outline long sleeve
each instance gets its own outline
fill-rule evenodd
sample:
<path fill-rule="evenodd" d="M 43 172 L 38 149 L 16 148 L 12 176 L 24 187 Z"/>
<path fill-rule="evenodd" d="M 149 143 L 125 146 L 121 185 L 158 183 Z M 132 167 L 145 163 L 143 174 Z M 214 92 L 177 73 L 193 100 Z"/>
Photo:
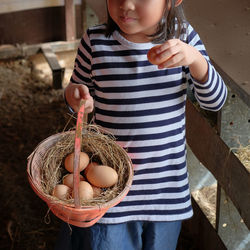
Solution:
<path fill-rule="evenodd" d="M 84 35 L 81 40 L 77 51 L 77 55 L 75 61 L 73 73 L 71 77 L 70 82 L 80 84 L 84 84 L 88 86 L 90 90 L 90 93 L 93 94 L 93 87 L 91 73 L 92 69 L 91 64 L 92 58 L 92 54 L 90 42 L 89 37 L 89 32 L 87 31 Z"/>
<path fill-rule="evenodd" d="M 227 88 L 223 80 L 212 64 L 208 56 L 204 45 L 201 40 L 199 36 L 192 27 L 193 26 L 189 25 L 187 31 L 187 43 L 199 50 L 206 60 L 208 64 L 208 80 L 204 83 L 200 83 L 195 80 L 190 73 L 188 68 L 186 68 L 187 78 L 188 76 L 188 81 L 195 96 L 200 106 L 204 109 L 213 111 L 217 111 L 221 109 L 226 100 L 227 96 Z"/>

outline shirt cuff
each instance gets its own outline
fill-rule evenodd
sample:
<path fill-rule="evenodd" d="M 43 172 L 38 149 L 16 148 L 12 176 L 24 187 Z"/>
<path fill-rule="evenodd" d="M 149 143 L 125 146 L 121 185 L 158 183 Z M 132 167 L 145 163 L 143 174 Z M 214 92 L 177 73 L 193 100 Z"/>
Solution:
<path fill-rule="evenodd" d="M 201 83 L 192 77 L 191 73 L 190 75 L 192 80 L 195 85 L 200 87 L 203 88 L 204 88 L 210 85 L 211 81 L 210 79 L 211 79 L 213 71 L 213 67 L 207 60 L 208 68 L 208 74 L 207 72 L 208 76 L 207 81 L 203 83 Z"/>
<path fill-rule="evenodd" d="M 71 114 L 76 114 L 76 112 L 74 110 L 68 103 L 65 96 L 65 91 L 63 95 L 64 101 Z"/>

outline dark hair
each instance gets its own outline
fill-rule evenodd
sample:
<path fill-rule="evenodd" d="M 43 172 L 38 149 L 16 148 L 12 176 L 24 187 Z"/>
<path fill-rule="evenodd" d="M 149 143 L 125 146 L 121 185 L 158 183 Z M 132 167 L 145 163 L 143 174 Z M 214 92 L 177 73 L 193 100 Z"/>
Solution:
<path fill-rule="evenodd" d="M 155 43 L 161 43 L 167 40 L 175 37 L 176 38 L 180 38 L 180 37 L 185 31 L 184 22 L 185 24 L 185 18 L 183 9 L 182 4 L 181 4 L 176 7 L 175 8 L 175 4 L 176 0 L 170 0 L 166 0 L 166 4 L 167 4 L 171 1 L 171 8 L 168 10 L 166 10 L 161 20 L 158 25 L 157 31 L 153 34 L 148 37 L 152 37 L 152 42 Z M 120 30 L 119 26 L 115 23 L 108 13 L 107 18 L 107 22 L 105 32 L 106 37 L 110 37 L 115 30 Z"/>

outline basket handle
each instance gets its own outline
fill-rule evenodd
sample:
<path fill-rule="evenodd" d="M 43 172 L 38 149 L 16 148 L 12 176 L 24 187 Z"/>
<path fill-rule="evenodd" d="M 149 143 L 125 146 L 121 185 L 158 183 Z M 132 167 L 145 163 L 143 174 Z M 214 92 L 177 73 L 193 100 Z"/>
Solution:
<path fill-rule="evenodd" d="M 74 199 L 74 203 L 76 208 L 80 208 L 81 207 L 80 203 L 79 192 L 79 182 L 80 178 L 79 169 L 79 162 L 81 149 L 82 135 L 83 124 L 84 114 L 84 110 L 85 100 L 83 99 L 81 99 L 79 107 L 79 110 L 77 114 L 77 121 L 75 133 L 74 155 L 74 162 L 73 167 L 74 165 L 73 180 L 73 185 Z"/>

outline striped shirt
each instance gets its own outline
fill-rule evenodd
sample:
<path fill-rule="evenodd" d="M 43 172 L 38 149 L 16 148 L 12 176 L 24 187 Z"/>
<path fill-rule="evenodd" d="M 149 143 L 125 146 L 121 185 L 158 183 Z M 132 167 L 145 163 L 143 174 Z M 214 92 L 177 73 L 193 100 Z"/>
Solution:
<path fill-rule="evenodd" d="M 187 219 L 193 215 L 191 203 L 186 162 L 185 115 L 185 107 L 187 88 L 188 83 L 202 108 L 214 111 L 219 110 L 225 102 L 227 94 L 227 89 L 222 79 L 211 64 L 207 55 L 205 48 L 198 35 L 191 26 L 187 23 L 186 34 L 183 38 L 185 42 L 197 48 L 208 62 L 208 79 L 206 83 L 201 84 L 193 79 L 189 72 L 189 67 L 178 67 L 160 70 L 154 65 L 150 64 L 147 58 L 147 51 L 156 44 L 149 43 L 134 43 L 127 40 L 116 31 L 108 38 L 103 35 L 104 26 L 96 26 L 88 29 L 81 40 L 79 47 L 71 80 L 72 83 L 85 84 L 89 87 L 90 92 L 94 99 L 95 109 L 94 122 L 110 132 L 117 138 L 117 143 L 127 149 L 128 153 L 132 160 L 134 169 L 134 177 L 131 189 L 122 202 L 112 208 L 100 219 L 99 223 L 119 223 L 136 220 L 147 221 L 170 221 Z"/>

